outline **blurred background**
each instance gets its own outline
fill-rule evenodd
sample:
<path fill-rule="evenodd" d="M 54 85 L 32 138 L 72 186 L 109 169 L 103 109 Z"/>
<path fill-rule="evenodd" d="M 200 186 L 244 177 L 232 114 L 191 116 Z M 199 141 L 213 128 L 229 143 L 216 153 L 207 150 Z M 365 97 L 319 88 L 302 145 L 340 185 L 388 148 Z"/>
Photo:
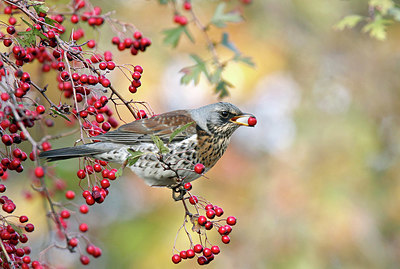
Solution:
<path fill-rule="evenodd" d="M 257 116 L 258 122 L 256 128 L 240 128 L 234 135 L 226 154 L 207 175 L 208 179 L 200 179 L 194 182 L 194 192 L 225 209 L 226 216 L 235 215 L 239 222 L 233 229 L 230 245 L 223 245 L 218 237 L 211 239 L 221 247 L 221 252 L 207 268 L 271 268 L 278 269 L 329 268 L 400 268 L 400 185 L 399 174 L 400 50 L 400 27 L 394 25 L 390 27 L 387 41 L 382 42 L 371 39 L 357 28 L 340 32 L 332 28 L 346 14 L 367 14 L 367 1 L 272 0 L 254 1 L 244 9 L 245 23 L 231 25 L 226 29 L 242 54 L 252 57 L 256 68 L 234 63 L 228 67 L 224 77 L 234 84 L 229 97 L 224 99 Z M 89 223 L 91 240 L 103 249 L 103 257 L 92 261 L 88 268 L 196 268 L 197 261 L 184 261 L 175 266 L 171 261 L 172 249 L 176 233 L 182 224 L 184 212 L 182 206 L 171 199 L 170 190 L 149 187 L 126 169 L 124 175 L 114 183 L 105 203 L 91 208 L 91 215 L 84 220 Z M 116 10 L 114 17 L 134 24 L 153 41 L 147 52 L 134 57 L 127 52 L 116 54 L 116 62 L 138 64 L 144 67 L 142 86 L 134 96 L 124 89 L 126 98 L 147 101 L 156 113 L 183 108 L 195 108 L 218 100 L 211 87 L 203 77 L 199 85 L 180 86 L 180 69 L 191 64 L 188 54 L 205 52 L 205 44 L 197 31 L 191 31 L 197 43 L 193 44 L 184 37 L 176 50 L 162 44 L 162 30 L 175 26 L 172 21 L 173 13 L 170 7 L 160 5 L 155 1 L 136 0 L 126 1 L 96 0 L 94 4 L 101 6 L 104 11 Z M 40 245 L 48 232 L 44 224 L 42 200 L 37 199 L 26 207 L 38 214 L 32 218 L 37 228 L 36 236 Z M 81 268 L 77 254 L 55 251 L 52 259 L 63 265 L 59 268 Z M 201 19 L 208 20 L 216 7 L 217 1 L 197 0 L 192 3 Z M 57 166 L 58 173 L 71 180 L 68 187 L 76 189 L 76 161 Z M 111 45 L 112 32 L 92 33 L 100 42 L 100 50 L 116 50 Z M 111 79 L 116 88 L 127 89 L 129 82 L 116 76 Z M 53 142 L 53 148 L 71 145 L 76 137 Z M 177 248 L 185 249 L 189 248 L 187 240 L 178 240 Z M 124 113 L 125 121 L 131 121 L 129 114 Z M 23 202 L 18 209 L 25 213 Z"/>

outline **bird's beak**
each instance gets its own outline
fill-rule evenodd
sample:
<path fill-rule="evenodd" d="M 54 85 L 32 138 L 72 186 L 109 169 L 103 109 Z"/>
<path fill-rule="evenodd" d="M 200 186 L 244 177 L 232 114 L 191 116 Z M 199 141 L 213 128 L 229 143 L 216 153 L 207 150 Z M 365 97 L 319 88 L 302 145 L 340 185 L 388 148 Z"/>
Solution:
<path fill-rule="evenodd" d="M 251 114 L 243 114 L 241 115 L 232 117 L 230 120 L 232 122 L 239 125 L 244 126 L 253 127 L 256 125 L 257 121 L 255 116 Z"/>

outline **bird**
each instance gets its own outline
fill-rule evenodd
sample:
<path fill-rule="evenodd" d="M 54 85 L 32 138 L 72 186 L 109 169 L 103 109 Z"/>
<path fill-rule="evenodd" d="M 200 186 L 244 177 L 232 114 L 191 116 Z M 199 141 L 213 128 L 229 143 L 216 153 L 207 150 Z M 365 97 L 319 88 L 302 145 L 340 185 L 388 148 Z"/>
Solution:
<path fill-rule="evenodd" d="M 241 126 L 255 126 L 257 121 L 254 115 L 243 112 L 233 104 L 225 102 L 219 102 L 200 107 L 195 109 L 177 110 L 137 120 L 121 126 L 117 129 L 91 138 L 94 142 L 76 146 L 39 152 L 39 157 L 51 162 L 56 161 L 82 157 L 90 157 L 95 159 L 127 165 L 131 170 L 140 177 L 150 186 L 167 187 L 172 188 L 177 185 L 193 181 L 211 169 L 223 155 L 230 141 L 232 134 Z M 204 164 L 204 172 L 199 174 L 194 171 L 195 164 Z M 137 153 L 138 159 L 133 163 L 127 164 L 127 160 L 133 153 Z M 161 145 L 165 147 L 163 153 L 160 153 L 160 144 L 154 143 L 161 140 Z"/>

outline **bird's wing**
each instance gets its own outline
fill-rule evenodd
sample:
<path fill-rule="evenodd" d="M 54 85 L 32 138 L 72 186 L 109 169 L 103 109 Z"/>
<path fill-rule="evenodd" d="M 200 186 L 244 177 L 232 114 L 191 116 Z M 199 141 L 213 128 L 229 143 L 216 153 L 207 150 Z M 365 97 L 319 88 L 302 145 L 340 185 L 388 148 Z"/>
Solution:
<path fill-rule="evenodd" d="M 186 129 L 178 133 L 173 139 L 173 141 L 182 140 L 195 134 L 196 132 L 196 125 L 194 121 L 186 110 L 178 110 L 169 112 L 152 117 L 139 120 L 123 125 L 119 129 L 92 138 L 96 140 L 125 144 L 135 144 L 143 142 L 153 142 L 151 135 L 155 135 L 161 138 L 165 143 L 169 140 L 174 131 L 187 124 L 193 122 L 193 124 L 189 125 Z"/>

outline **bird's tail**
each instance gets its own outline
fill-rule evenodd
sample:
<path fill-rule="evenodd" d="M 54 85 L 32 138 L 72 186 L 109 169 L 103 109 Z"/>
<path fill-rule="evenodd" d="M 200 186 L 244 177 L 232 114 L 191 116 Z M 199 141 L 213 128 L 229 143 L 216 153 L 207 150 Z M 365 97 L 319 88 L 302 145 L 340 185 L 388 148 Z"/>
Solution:
<path fill-rule="evenodd" d="M 103 149 L 95 148 L 89 146 L 94 144 L 86 144 L 88 145 L 83 145 L 72 147 L 63 148 L 57 149 L 41 152 L 39 153 L 39 157 L 45 159 L 50 162 L 54 161 L 63 160 L 74 158 L 85 157 L 90 157 L 94 155 L 103 153 L 107 151 L 108 150 Z"/>

